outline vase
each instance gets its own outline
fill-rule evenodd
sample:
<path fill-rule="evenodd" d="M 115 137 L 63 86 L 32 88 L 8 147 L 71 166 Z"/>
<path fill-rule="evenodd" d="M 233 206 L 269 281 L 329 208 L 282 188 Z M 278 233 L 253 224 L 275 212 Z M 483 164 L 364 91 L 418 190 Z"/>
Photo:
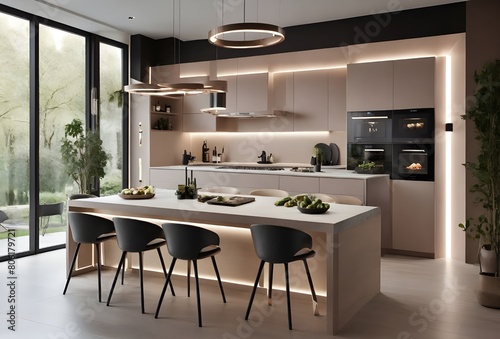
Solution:
<path fill-rule="evenodd" d="M 315 172 L 321 172 L 321 164 L 319 164 L 317 163 L 314 168 L 315 168 Z"/>
<path fill-rule="evenodd" d="M 481 273 L 493 274 L 494 275 L 497 271 L 498 267 L 497 262 L 496 252 L 488 249 L 483 246 L 480 250 L 479 256 L 480 272 Z"/>
<path fill-rule="evenodd" d="M 476 293 L 477 299 L 480 305 L 487 307 L 494 308 L 500 308 L 500 277 L 494 277 L 482 274 L 479 274 L 479 284 Z"/>

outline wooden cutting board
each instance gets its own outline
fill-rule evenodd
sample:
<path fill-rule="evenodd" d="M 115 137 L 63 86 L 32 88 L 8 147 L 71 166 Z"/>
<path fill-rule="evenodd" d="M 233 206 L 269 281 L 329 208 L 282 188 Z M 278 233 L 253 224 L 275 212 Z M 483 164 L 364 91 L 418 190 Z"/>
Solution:
<path fill-rule="evenodd" d="M 229 206 L 237 206 L 255 201 L 255 198 L 251 197 L 249 197 L 231 196 L 233 197 L 224 197 L 224 201 L 218 201 L 216 197 L 206 202 L 208 204 L 218 205 Z"/>

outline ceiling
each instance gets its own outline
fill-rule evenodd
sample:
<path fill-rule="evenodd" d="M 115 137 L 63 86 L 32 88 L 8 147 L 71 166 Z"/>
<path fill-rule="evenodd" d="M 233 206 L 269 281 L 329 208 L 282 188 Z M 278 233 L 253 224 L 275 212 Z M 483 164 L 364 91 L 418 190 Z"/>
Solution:
<path fill-rule="evenodd" d="M 147 0 L 15 0 L 0 0 L 0 3 L 94 33 L 124 42 L 128 42 L 128 35 L 133 34 L 141 34 L 155 39 L 175 36 L 184 41 L 206 39 L 210 29 L 223 24 L 238 22 L 262 22 L 275 24 L 284 27 L 388 12 L 460 2 L 467 0 L 313 0 Z"/>

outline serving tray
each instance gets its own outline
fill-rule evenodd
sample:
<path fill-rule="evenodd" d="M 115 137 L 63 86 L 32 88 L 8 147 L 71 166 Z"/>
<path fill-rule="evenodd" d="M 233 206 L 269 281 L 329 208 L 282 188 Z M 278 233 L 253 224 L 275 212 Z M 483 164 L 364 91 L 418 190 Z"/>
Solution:
<path fill-rule="evenodd" d="M 226 196 L 223 201 L 219 201 L 218 202 L 217 197 L 207 201 L 206 203 L 209 204 L 217 205 L 230 206 L 237 206 L 241 205 L 255 201 L 255 198 L 251 197 L 232 196 L 232 197 L 227 198 Z"/>
<path fill-rule="evenodd" d="M 154 192 L 153 194 L 144 194 L 138 195 L 140 194 L 132 195 L 127 195 L 119 193 L 118 196 L 124 199 L 131 199 L 129 200 L 138 199 L 150 199 L 154 197 L 155 196 Z"/>

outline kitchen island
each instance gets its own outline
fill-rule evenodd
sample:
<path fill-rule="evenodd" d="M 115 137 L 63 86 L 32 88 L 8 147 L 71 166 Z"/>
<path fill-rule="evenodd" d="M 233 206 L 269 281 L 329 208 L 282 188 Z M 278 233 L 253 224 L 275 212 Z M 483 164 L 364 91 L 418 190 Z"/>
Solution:
<path fill-rule="evenodd" d="M 172 189 L 177 189 L 177 185 L 184 182 L 185 170 L 192 171 L 197 180 L 198 187 L 227 186 L 238 188 L 242 194 L 248 194 L 251 190 L 272 188 L 286 191 L 291 195 L 306 193 L 319 193 L 337 196 L 353 196 L 361 200 L 363 205 L 380 207 L 381 213 L 381 253 L 389 252 L 392 247 L 392 219 L 391 182 L 389 174 L 359 174 L 351 170 L 346 170 L 344 166 L 323 166 L 321 172 L 304 172 L 300 170 L 310 169 L 314 167 L 304 163 L 281 163 L 265 164 L 234 162 L 227 162 L 218 164 L 208 163 L 191 163 L 187 166 L 170 166 L 152 167 L 149 171 L 150 182 L 145 182 L 159 188 Z"/>
<path fill-rule="evenodd" d="M 260 223 L 292 227 L 308 232 L 325 234 L 326 244 L 313 244 L 318 253 L 314 260 L 318 270 L 325 269 L 324 275 L 326 282 L 326 332 L 334 335 L 374 296 L 380 292 L 380 209 L 376 207 L 340 205 L 332 204 L 328 213 L 317 215 L 302 214 L 296 208 L 274 207 L 275 197 L 256 197 L 254 202 L 236 207 L 209 205 L 193 200 L 180 200 L 175 197 L 174 190 L 157 189 L 156 195 L 153 199 L 135 200 L 124 200 L 116 195 L 107 197 L 76 200 L 69 200 L 68 205 L 69 211 L 74 211 L 143 218 L 148 218 L 160 221 L 166 220 L 213 225 L 227 229 L 248 229 L 251 224 Z M 116 263 L 119 251 L 115 248 L 104 251 L 105 263 L 110 266 Z M 255 255 L 254 251 L 245 254 L 243 260 L 253 260 Z M 72 246 L 67 246 L 68 258 L 73 254 Z M 245 268 L 254 275 L 252 264 Z M 221 273 L 224 281 L 224 266 L 220 264 Z M 69 236 L 68 245 L 72 243 Z M 226 248 L 221 244 L 224 253 Z"/>

